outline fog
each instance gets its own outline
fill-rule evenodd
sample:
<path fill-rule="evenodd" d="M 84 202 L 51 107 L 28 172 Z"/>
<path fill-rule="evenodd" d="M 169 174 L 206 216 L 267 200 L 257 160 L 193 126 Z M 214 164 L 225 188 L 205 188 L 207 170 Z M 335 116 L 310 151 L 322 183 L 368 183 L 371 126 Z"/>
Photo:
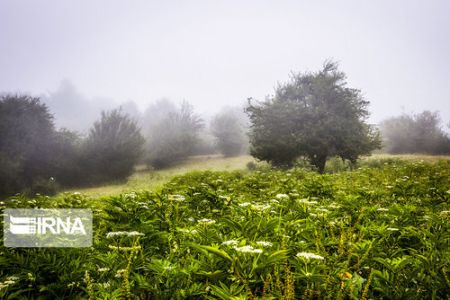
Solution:
<path fill-rule="evenodd" d="M 376 123 L 389 116 L 426 110 L 439 110 L 444 121 L 450 120 L 450 87 L 448 80 L 450 73 L 450 26 L 448 17 L 450 6 L 449 1 L 319 1 L 132 1 L 25 1 L 8 0 L 0 2 L 0 91 L 30 93 L 34 95 L 44 95 L 56 115 L 57 124 L 82 131 L 101 109 L 113 107 L 134 101 L 142 114 L 153 101 L 166 97 L 176 102 L 189 101 L 201 115 L 212 115 L 225 105 L 240 106 L 249 97 L 260 99 L 272 94 L 277 82 L 287 81 L 290 71 L 317 70 L 328 57 L 340 61 L 340 67 L 348 76 L 349 85 L 361 90 L 370 102 L 371 122 Z"/>

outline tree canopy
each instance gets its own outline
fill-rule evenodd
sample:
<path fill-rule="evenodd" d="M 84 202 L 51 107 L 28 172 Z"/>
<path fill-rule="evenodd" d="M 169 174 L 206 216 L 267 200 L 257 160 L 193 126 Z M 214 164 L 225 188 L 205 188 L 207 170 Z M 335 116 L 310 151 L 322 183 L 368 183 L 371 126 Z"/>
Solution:
<path fill-rule="evenodd" d="M 368 154 L 373 150 L 380 147 L 380 140 L 378 131 L 365 122 L 369 114 L 367 108 L 369 102 L 364 100 L 359 90 L 347 87 L 346 75 L 339 70 L 336 62 L 326 61 L 321 71 L 292 74 L 290 80 L 284 84 L 279 84 L 273 97 L 269 97 L 263 102 L 255 102 L 250 99 L 246 110 L 251 121 L 250 140 L 251 146 L 250 153 L 256 158 L 267 161 L 277 166 L 291 167 L 298 157 L 306 157 L 319 171 L 323 173 L 327 157 L 337 156 L 354 163 L 359 155 Z"/>
<path fill-rule="evenodd" d="M 9 95 L 0 96 L 0 195 L 9 194 L 25 189 L 31 189 L 34 184 L 40 180 L 46 180 L 52 176 L 53 150 L 51 146 L 55 141 L 55 132 L 52 115 L 50 114 L 46 105 L 41 103 L 39 98 L 22 95 Z"/>
<path fill-rule="evenodd" d="M 450 139 L 446 133 L 442 130 L 440 117 L 438 112 L 424 111 L 422 113 L 413 115 L 404 114 L 396 117 L 392 117 L 385 120 L 381 123 L 381 129 L 385 148 L 387 152 L 395 154 L 404 153 L 444 154 L 450 154 Z"/>
<path fill-rule="evenodd" d="M 118 109 L 106 112 L 102 112 L 100 120 L 95 122 L 86 141 L 84 156 L 85 156 L 84 162 L 87 164 L 86 168 L 91 170 L 92 182 L 99 182 L 116 179 L 124 179 L 132 173 L 136 164 L 142 153 L 144 141 L 136 122 Z"/>

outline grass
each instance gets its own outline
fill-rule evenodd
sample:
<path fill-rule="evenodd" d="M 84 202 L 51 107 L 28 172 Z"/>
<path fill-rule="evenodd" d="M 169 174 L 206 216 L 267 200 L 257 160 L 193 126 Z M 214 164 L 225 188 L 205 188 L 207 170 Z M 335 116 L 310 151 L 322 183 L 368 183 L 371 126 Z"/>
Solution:
<path fill-rule="evenodd" d="M 115 195 L 126 192 L 156 189 L 160 187 L 174 176 L 184 174 L 190 171 L 204 171 L 208 170 L 215 171 L 225 171 L 242 170 L 246 169 L 246 164 L 251 161 L 255 162 L 255 159 L 248 155 L 233 157 L 224 157 L 220 155 L 205 155 L 203 156 L 194 156 L 190 158 L 182 164 L 161 170 L 150 170 L 143 166 L 139 166 L 134 174 L 125 182 L 116 183 L 93 187 L 71 189 L 63 192 L 79 192 L 91 197 L 95 197 L 111 195 Z"/>
<path fill-rule="evenodd" d="M 204 155 L 202 156 L 194 156 L 190 158 L 182 164 L 161 170 L 150 170 L 144 166 L 139 166 L 134 174 L 128 178 L 125 182 L 112 183 L 94 187 L 70 189 L 63 192 L 79 192 L 91 197 L 96 197 L 112 195 L 133 191 L 152 190 L 160 188 L 163 184 L 175 176 L 184 174 L 190 171 L 204 171 L 208 170 L 215 171 L 222 171 L 245 170 L 247 163 L 251 161 L 256 162 L 254 158 L 248 155 L 233 157 L 224 157 L 220 155 Z M 376 154 L 360 159 L 364 161 L 392 159 L 397 159 L 411 161 L 416 161 L 421 160 L 432 163 L 441 160 L 450 160 L 450 156 L 437 156 L 417 154 L 404 154 L 400 155 L 382 154 Z"/>

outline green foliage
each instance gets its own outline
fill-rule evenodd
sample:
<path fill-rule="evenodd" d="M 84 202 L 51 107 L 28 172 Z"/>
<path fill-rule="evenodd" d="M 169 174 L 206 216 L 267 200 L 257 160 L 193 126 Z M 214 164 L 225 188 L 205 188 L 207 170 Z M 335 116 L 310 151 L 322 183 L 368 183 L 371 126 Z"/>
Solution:
<path fill-rule="evenodd" d="M 405 114 L 400 116 L 387 119 L 382 122 L 381 128 L 387 153 L 399 154 L 397 153 L 414 153 L 437 154 L 446 154 L 450 153 L 450 139 L 440 127 L 441 122 L 438 112 L 425 111 L 416 115 L 409 115 Z"/>
<path fill-rule="evenodd" d="M 362 154 L 368 154 L 380 145 L 378 133 L 374 128 L 365 123 L 368 115 L 367 107 L 369 102 L 364 100 L 359 90 L 346 87 L 345 74 L 338 70 L 337 64 L 333 62 L 326 62 L 322 70 L 315 73 L 305 73 L 293 74 L 290 82 L 279 86 L 276 90 L 275 96 L 263 102 L 255 104 L 249 100 L 247 111 L 251 121 L 250 141 L 251 145 L 251 154 L 259 159 L 268 161 L 277 166 L 284 166 L 291 167 L 298 157 L 304 156 L 323 173 L 327 157 L 334 156 L 353 162 Z"/>
<path fill-rule="evenodd" d="M 421 162 L 381 161 L 372 168 L 364 164 L 355 170 L 324 175 L 298 168 L 287 171 L 260 169 L 253 172 L 193 172 L 173 178 L 160 192 L 135 192 L 94 200 L 75 193 L 54 198 L 39 196 L 32 199 L 16 196 L 1 204 L 1 208 L 32 207 L 92 207 L 94 215 L 94 246 L 88 249 L 50 249 L 0 248 L 0 297 L 15 299 L 60 298 L 71 299 L 87 298 L 116 299 L 246 299 L 253 298 L 276 299 L 447 299 L 450 292 L 450 248 L 448 242 L 450 238 L 450 166 L 446 160 L 433 164 Z M 110 232 L 125 232 L 117 236 Z"/>
<path fill-rule="evenodd" d="M 40 185 L 49 179 L 53 174 L 53 158 L 54 152 L 52 146 L 55 142 L 55 133 L 52 118 L 45 104 L 40 103 L 39 98 L 19 95 L 5 95 L 0 97 L 0 195 L 4 195 L 13 194 L 22 191 L 28 191 L 32 190 L 34 185 Z"/>
<path fill-rule="evenodd" d="M 143 149 L 144 140 L 136 123 L 126 115 L 119 110 L 114 110 L 107 112 L 102 112 L 101 119 L 95 122 L 85 143 L 83 154 L 83 162 L 88 173 L 84 175 L 92 182 L 90 183 L 124 179 L 133 172 L 135 166 L 139 159 Z"/>

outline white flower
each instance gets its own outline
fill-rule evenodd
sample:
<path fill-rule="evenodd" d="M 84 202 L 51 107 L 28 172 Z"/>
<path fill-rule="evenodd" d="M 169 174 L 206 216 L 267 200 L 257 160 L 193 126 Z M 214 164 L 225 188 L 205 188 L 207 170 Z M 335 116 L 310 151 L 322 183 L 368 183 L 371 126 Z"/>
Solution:
<path fill-rule="evenodd" d="M 329 205 L 327 206 L 332 209 L 337 209 L 341 207 L 341 205 L 337 204 L 333 202 L 334 203 L 332 203 Z"/>
<path fill-rule="evenodd" d="M 110 270 L 110 268 L 106 267 L 102 268 L 100 268 L 99 267 L 98 272 L 106 272 Z"/>
<path fill-rule="evenodd" d="M 193 222 L 195 222 L 195 219 L 193 217 L 189 217 L 188 220 L 188 221 Z"/>
<path fill-rule="evenodd" d="M 251 204 L 251 209 L 258 211 L 263 211 L 271 208 L 271 206 L 267 204 L 253 204 L 252 206 Z"/>
<path fill-rule="evenodd" d="M 173 195 L 168 195 L 168 198 L 170 201 L 181 202 L 185 201 L 185 197 L 182 195 L 175 194 Z"/>
<path fill-rule="evenodd" d="M 263 250 L 254 248 L 253 247 L 248 245 L 249 246 L 235 247 L 234 248 L 237 252 L 253 254 L 258 254 L 263 252 Z"/>
<path fill-rule="evenodd" d="M 307 199 L 300 199 L 296 201 L 299 202 L 297 203 L 308 205 L 313 205 L 319 203 L 316 201 L 310 201 Z"/>
<path fill-rule="evenodd" d="M 450 214 L 450 211 L 446 210 L 440 212 L 441 215 Z"/>
<path fill-rule="evenodd" d="M 206 225 L 211 225 L 215 223 L 216 223 L 216 221 L 211 219 L 204 218 L 199 220 L 198 219 L 198 223 L 200 223 Z"/>
<path fill-rule="evenodd" d="M 300 257 L 302 257 L 308 260 L 313 259 L 319 260 L 323 260 L 325 258 L 321 256 L 313 253 L 307 252 L 300 252 L 295 256 Z"/>
<path fill-rule="evenodd" d="M 193 193 L 193 196 L 201 195 L 202 194 L 198 192 L 194 192 L 196 193 Z"/>
<path fill-rule="evenodd" d="M 240 203 L 239 206 L 244 207 L 246 207 L 252 204 L 249 202 L 242 202 L 244 203 Z"/>
<path fill-rule="evenodd" d="M 124 272 L 125 274 L 126 270 L 127 269 L 120 269 L 116 272 L 115 277 L 117 278 L 121 278 Z"/>
<path fill-rule="evenodd" d="M 228 240 L 223 242 L 222 241 L 222 245 L 229 246 L 236 246 L 240 243 L 236 240 Z"/>
<path fill-rule="evenodd" d="M 195 235 L 197 232 L 198 231 L 194 229 L 184 228 L 178 228 L 178 231 L 182 232 L 182 233 Z"/>
<path fill-rule="evenodd" d="M 19 280 L 19 277 L 15 276 L 10 276 L 6 278 L 7 280 L 11 281 L 15 281 Z"/>
<path fill-rule="evenodd" d="M 111 232 L 107 233 L 107 238 L 112 238 L 116 236 L 126 236 L 130 237 L 135 236 L 144 236 L 145 234 L 135 231 L 128 232 L 126 231 L 119 231 L 115 232 Z"/>
<path fill-rule="evenodd" d="M 256 244 L 257 244 L 264 247 L 271 247 L 274 245 L 270 242 L 264 241 L 257 241 Z"/>
<path fill-rule="evenodd" d="M 279 204 L 280 202 L 279 201 L 275 199 L 271 199 L 270 202 L 275 204 Z"/>
<path fill-rule="evenodd" d="M 398 228 L 388 227 L 387 230 L 392 231 L 399 231 L 399 229 Z"/>
<path fill-rule="evenodd" d="M 289 199 L 289 196 L 286 194 L 278 194 L 277 193 L 276 198 L 281 200 L 284 199 Z"/>
<path fill-rule="evenodd" d="M 137 196 L 138 195 L 134 192 L 130 192 L 132 193 L 125 193 L 122 195 L 126 198 L 130 198 L 131 200 L 135 200 Z"/>
<path fill-rule="evenodd" d="M 377 211 L 381 212 L 385 212 L 390 210 L 386 208 L 385 208 L 378 208 Z"/>

